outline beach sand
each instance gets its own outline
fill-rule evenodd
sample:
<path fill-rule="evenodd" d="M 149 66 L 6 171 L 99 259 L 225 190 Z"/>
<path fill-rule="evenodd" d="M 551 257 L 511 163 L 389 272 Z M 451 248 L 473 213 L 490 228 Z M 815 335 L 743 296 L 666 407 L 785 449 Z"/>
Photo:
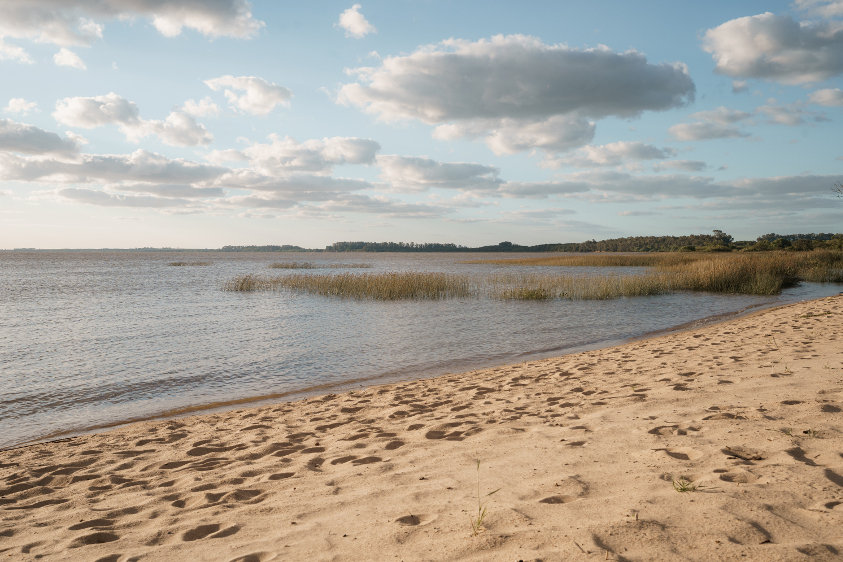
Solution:
<path fill-rule="evenodd" d="M 420 560 L 842 560 L 843 551 L 843 295 L 773 309 L 718 324 L 590 352 L 223 413 L 135 424 L 103 433 L 0 452 L 0 559 L 117 561 Z M 487 515 L 477 535 L 472 537 L 471 519 L 478 513 L 478 477 Z M 696 490 L 677 491 L 680 479 Z"/>

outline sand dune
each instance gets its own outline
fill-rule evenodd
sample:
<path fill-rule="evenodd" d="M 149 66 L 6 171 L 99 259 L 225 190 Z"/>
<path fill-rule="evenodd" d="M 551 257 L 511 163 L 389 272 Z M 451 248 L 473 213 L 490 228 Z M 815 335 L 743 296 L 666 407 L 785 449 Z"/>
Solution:
<path fill-rule="evenodd" d="M 591 352 L 219 414 L 137 424 L 104 433 L 0 452 L 0 556 L 16 560 L 166 561 L 371 560 L 843 560 L 843 296 L 777 308 L 716 325 Z M 500 490 L 486 498 L 488 514 L 478 536 L 471 536 L 470 518 L 477 513 L 478 473 L 475 459 L 479 459 L 479 494 Z"/>

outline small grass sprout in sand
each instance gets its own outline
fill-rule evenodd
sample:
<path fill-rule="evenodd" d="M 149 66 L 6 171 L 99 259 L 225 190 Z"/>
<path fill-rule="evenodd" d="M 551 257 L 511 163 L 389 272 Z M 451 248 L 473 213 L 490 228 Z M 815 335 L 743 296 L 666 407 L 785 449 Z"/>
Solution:
<path fill-rule="evenodd" d="M 476 517 L 470 517 L 470 523 L 472 534 L 472 536 L 477 536 L 488 513 L 486 506 L 488 499 L 483 500 L 496 493 L 500 488 L 481 496 L 480 489 L 480 460 L 476 459 L 477 481 L 477 513 Z"/>
<path fill-rule="evenodd" d="M 680 493 L 687 492 L 693 492 L 698 490 L 698 486 L 685 478 L 684 476 L 680 476 L 678 480 L 674 478 L 672 480 L 672 484 L 675 490 Z"/>

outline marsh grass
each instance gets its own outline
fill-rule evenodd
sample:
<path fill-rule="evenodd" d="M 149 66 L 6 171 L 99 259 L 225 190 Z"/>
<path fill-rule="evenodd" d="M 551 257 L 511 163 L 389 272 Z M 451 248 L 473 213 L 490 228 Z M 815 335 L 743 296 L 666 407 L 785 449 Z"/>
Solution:
<path fill-rule="evenodd" d="M 383 273 L 351 273 L 306 275 L 298 274 L 276 277 L 268 277 L 252 275 L 241 276 L 226 283 L 223 289 L 229 291 L 281 290 L 329 296 L 375 300 L 421 299 L 428 300 L 468 297 L 474 296 L 467 276 L 433 272 L 387 272 Z"/>
<path fill-rule="evenodd" d="M 650 267 L 660 265 L 674 265 L 690 263 L 702 259 L 710 258 L 710 256 L 700 255 L 689 255 L 685 253 L 660 253 L 656 254 L 626 255 L 580 254 L 533 258 L 514 258 L 486 260 L 472 260 L 461 262 L 467 264 L 488 264 L 526 266 L 557 266 L 580 267 L 584 266 L 603 267 Z"/>
<path fill-rule="evenodd" d="M 206 261 L 190 262 L 186 262 L 178 261 L 176 262 L 170 262 L 166 265 L 170 266 L 174 266 L 178 267 L 185 266 L 208 266 L 212 265 L 212 262 Z"/>
<path fill-rule="evenodd" d="M 571 274 L 568 269 L 562 273 L 533 273 L 520 271 L 465 275 L 431 272 L 414 272 L 295 274 L 277 277 L 246 275 L 228 281 L 223 288 L 228 291 L 284 290 L 329 296 L 377 300 L 467 298 L 489 298 L 501 300 L 543 301 L 556 299 L 597 300 L 666 294 L 678 291 L 698 291 L 762 295 L 773 295 L 802 281 L 843 283 L 843 250 L 823 250 L 814 252 L 726 253 L 712 253 L 700 255 L 668 254 L 637 256 L 584 256 L 485 261 L 476 263 L 510 263 L 516 265 L 631 266 L 650 265 L 646 271 L 620 275 L 614 272 Z M 564 260 L 557 263 L 547 259 Z M 331 264 L 336 267 L 349 264 Z"/>
<path fill-rule="evenodd" d="M 343 269 L 366 268 L 372 268 L 373 264 L 359 263 L 334 263 L 326 264 L 322 263 L 300 262 L 277 262 L 269 265 L 269 268 L 276 269 Z"/>

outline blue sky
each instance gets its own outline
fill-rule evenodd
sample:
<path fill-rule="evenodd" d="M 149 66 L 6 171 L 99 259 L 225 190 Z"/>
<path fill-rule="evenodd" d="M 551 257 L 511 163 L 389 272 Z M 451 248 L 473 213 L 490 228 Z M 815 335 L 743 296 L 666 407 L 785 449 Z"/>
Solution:
<path fill-rule="evenodd" d="M 843 180 L 843 149 L 839 124 L 843 114 L 843 1 L 749 2 L 445 2 L 288 3 L 234 0 L 7 0 L 0 9 L 0 247 L 217 247 L 227 244 L 292 244 L 318 248 L 339 240 L 442 242 L 478 245 L 508 240 L 528 244 L 626 236 L 700 233 L 720 229 L 746 240 L 766 233 L 841 231 L 843 200 L 832 197 L 831 187 Z"/>

